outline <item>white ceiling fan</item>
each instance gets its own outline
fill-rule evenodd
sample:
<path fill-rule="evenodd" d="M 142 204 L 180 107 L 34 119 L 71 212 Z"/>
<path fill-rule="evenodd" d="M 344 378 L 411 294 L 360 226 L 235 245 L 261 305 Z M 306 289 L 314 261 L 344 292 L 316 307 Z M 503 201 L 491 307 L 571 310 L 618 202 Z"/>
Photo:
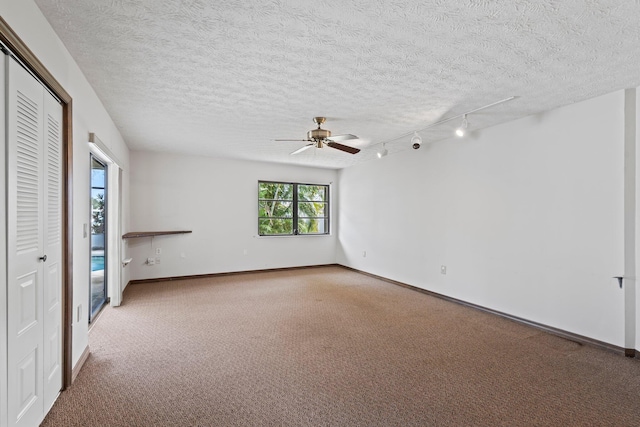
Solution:
<path fill-rule="evenodd" d="M 360 149 L 338 143 L 337 141 L 343 141 L 359 139 L 357 136 L 350 134 L 346 134 L 331 136 L 331 131 L 325 129 L 321 129 L 321 125 L 326 121 L 326 117 L 314 117 L 313 121 L 318 125 L 317 129 L 310 130 L 307 134 L 307 139 L 277 139 L 274 141 L 298 141 L 309 142 L 309 143 L 289 154 L 294 155 L 313 147 L 318 148 L 323 148 L 325 145 L 351 154 L 357 154 L 360 150 Z"/>

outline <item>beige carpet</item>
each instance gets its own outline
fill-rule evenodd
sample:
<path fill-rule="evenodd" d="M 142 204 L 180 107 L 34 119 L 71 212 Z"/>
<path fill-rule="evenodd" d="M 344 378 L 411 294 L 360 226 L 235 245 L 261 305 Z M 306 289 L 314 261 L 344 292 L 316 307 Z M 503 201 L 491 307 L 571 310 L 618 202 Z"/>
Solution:
<path fill-rule="evenodd" d="M 493 315 L 441 300 L 335 266 L 294 271 L 239 275 L 215 278 L 132 285 L 127 288 L 121 308 L 107 308 L 90 333 L 91 355 L 72 387 L 61 395 L 42 425 L 47 426 L 512 426 L 640 426 L 640 362 L 607 351 L 571 342 Z"/>

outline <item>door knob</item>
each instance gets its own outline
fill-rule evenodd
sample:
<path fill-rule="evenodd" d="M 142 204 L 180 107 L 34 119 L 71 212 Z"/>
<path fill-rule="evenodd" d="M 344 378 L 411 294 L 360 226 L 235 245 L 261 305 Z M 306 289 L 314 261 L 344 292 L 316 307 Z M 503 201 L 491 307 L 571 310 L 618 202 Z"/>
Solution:
<path fill-rule="evenodd" d="M 44 255 L 38 259 L 44 262 L 46 262 L 47 258 L 47 255 L 46 254 Z"/>

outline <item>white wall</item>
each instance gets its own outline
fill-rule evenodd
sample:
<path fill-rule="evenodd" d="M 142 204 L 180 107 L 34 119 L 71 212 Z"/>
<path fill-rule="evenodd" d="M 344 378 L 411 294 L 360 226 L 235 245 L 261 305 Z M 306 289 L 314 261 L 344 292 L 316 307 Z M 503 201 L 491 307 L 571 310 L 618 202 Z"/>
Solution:
<path fill-rule="evenodd" d="M 131 279 L 141 279 L 326 264 L 335 262 L 336 235 L 281 237 L 257 237 L 257 189 L 259 180 L 328 184 L 337 181 L 337 171 L 331 170 L 255 162 L 147 152 L 131 152 L 131 227 L 129 231 L 192 230 L 192 234 L 126 240 L 132 257 Z M 156 257 L 155 248 L 161 248 L 161 263 L 151 266 L 144 264 L 148 257 Z M 331 187 L 333 200 L 338 195 L 336 186 Z"/>
<path fill-rule="evenodd" d="M 624 293 L 611 278 L 624 273 L 624 90 L 612 94 L 472 133 L 463 139 L 452 139 L 342 170 L 340 174 L 340 223 L 337 261 L 351 267 L 619 346 L 624 347 Z M 447 265 L 447 275 L 440 274 L 441 265 Z"/>
<path fill-rule="evenodd" d="M 125 189 L 128 185 L 128 173 L 129 151 L 113 122 L 100 101 L 73 59 L 32 0 L 0 0 L 0 14 L 50 72 L 73 98 L 73 179 L 74 184 L 73 199 L 74 203 L 73 216 L 74 220 L 73 231 L 73 306 L 75 315 L 79 306 L 83 316 L 78 320 L 74 315 L 73 332 L 73 366 L 77 363 L 88 343 L 88 312 L 90 265 L 89 239 L 83 237 L 83 224 L 90 224 L 89 183 L 89 152 L 87 144 L 89 132 L 94 132 L 124 164 L 125 175 L 123 180 Z M 128 202 L 126 192 L 123 200 L 124 230 L 128 225 Z"/>

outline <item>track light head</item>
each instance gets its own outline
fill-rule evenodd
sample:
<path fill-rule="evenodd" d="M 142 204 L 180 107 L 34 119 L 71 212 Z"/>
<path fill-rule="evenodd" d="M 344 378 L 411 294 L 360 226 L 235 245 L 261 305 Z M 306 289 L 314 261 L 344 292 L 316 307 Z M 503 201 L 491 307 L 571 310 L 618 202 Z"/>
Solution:
<path fill-rule="evenodd" d="M 414 134 L 411 139 L 412 147 L 414 149 L 419 149 L 422 143 L 422 139 L 418 134 L 416 130 L 414 133 Z"/>
<path fill-rule="evenodd" d="M 377 152 L 377 157 L 380 158 L 384 157 L 388 155 L 388 151 L 386 148 L 386 143 L 383 143 L 382 145 L 382 149 Z"/>
<path fill-rule="evenodd" d="M 465 135 L 467 127 L 468 127 L 467 115 L 465 114 L 464 113 L 462 123 L 460 127 L 456 129 L 455 133 L 458 137 L 462 137 Z"/>

